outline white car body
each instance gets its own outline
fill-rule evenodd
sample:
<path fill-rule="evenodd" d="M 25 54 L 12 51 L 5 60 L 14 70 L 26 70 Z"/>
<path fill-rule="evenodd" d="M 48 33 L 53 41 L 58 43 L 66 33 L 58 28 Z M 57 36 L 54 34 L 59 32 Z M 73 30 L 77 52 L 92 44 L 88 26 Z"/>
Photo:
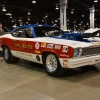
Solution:
<path fill-rule="evenodd" d="M 47 37 L 48 33 L 46 33 L 46 37 L 29 38 L 23 37 L 16 37 L 16 34 L 15 35 L 17 28 L 16 30 L 11 33 L 13 34 L 6 34 L 2 36 L 0 36 L 0 49 L 4 51 L 4 58 L 5 60 L 7 56 L 6 55 L 5 46 L 7 50 L 8 49 L 9 56 L 11 56 L 23 59 L 34 62 L 38 63 L 43 64 L 44 56 L 47 52 L 50 58 L 51 55 L 55 55 L 56 59 L 58 59 L 57 63 L 58 62 L 59 62 L 62 68 L 74 68 L 89 65 L 94 65 L 98 63 L 100 63 L 100 39 L 99 37 L 95 37 L 85 38 L 79 37 L 79 39 L 81 38 L 82 40 L 77 40 L 77 37 L 75 36 L 81 36 L 81 34 L 68 34 L 66 33 L 61 36 L 51 37 Z M 90 32 L 91 35 L 93 31 L 94 30 L 90 30 L 85 33 Z M 8 58 L 6 62 L 10 62 Z M 52 35 L 52 31 L 49 32 L 51 32 L 50 35 Z M 46 62 L 47 65 L 50 62 Z M 52 72 L 48 72 L 51 74 L 52 74 Z M 11 54 L 9 53 L 10 51 L 11 53 Z M 54 64 L 54 63 L 55 62 L 51 63 Z M 58 67 L 57 71 L 59 69 Z M 32 32 L 34 32 L 33 30 Z M 14 34 L 15 36 L 13 36 Z"/>

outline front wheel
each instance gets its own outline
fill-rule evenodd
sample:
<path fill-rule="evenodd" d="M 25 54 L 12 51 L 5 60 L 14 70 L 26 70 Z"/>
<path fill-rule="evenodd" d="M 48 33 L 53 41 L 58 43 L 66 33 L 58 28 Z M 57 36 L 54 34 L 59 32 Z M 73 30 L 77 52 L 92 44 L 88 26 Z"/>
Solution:
<path fill-rule="evenodd" d="M 43 57 L 43 64 L 46 71 L 48 75 L 52 76 L 56 77 L 54 76 L 59 76 L 63 73 L 63 69 L 60 64 L 59 60 L 55 54 L 51 53 L 46 53 Z"/>

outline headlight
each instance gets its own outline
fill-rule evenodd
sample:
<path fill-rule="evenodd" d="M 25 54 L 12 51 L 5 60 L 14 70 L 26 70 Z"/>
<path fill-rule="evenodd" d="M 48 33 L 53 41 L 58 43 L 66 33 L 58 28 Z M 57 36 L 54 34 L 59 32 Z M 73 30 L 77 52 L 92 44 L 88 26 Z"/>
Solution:
<path fill-rule="evenodd" d="M 81 56 L 82 52 L 82 49 L 80 48 L 76 48 L 74 51 L 74 57 L 76 57 Z"/>

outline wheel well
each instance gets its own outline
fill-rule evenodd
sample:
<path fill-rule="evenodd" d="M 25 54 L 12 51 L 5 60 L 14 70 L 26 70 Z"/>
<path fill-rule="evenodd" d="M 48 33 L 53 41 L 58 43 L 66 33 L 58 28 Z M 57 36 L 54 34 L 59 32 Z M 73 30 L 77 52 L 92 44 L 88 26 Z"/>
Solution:
<path fill-rule="evenodd" d="M 5 47 L 9 47 L 6 45 L 2 45 L 2 49 Z"/>
<path fill-rule="evenodd" d="M 46 51 L 42 53 L 42 61 L 44 56 L 46 53 L 51 53 L 56 55 L 57 56 L 54 52 L 50 52 Z"/>

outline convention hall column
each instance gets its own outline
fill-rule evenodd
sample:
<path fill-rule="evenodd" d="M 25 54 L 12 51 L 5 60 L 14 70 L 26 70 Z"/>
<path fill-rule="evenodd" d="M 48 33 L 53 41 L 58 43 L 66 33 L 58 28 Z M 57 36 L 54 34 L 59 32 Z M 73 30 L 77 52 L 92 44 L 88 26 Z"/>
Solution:
<path fill-rule="evenodd" d="M 60 27 L 62 30 L 66 30 L 67 26 L 67 21 L 66 23 L 67 16 L 67 12 L 66 14 L 67 10 L 66 11 L 67 7 L 67 1 L 69 0 L 60 0 Z"/>
<path fill-rule="evenodd" d="M 90 28 L 95 28 L 95 10 L 94 5 L 91 9 L 90 7 Z"/>

